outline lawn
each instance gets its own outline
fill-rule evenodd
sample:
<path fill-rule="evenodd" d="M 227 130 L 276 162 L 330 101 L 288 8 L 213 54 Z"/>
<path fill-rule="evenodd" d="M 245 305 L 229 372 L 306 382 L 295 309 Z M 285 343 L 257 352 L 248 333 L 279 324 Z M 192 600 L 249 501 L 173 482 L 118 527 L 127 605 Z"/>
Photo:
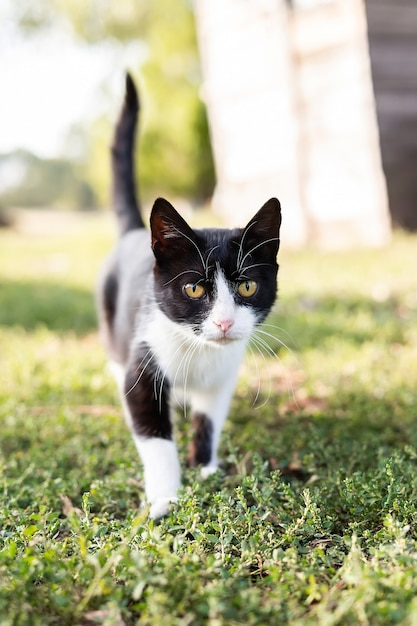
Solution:
<path fill-rule="evenodd" d="M 0 488 L 0 626 L 75 625 L 83 626 L 178 625 L 354 625 L 417 624 L 417 237 L 397 233 L 388 249 L 335 253 L 283 251 L 280 260 L 280 301 L 260 336 L 265 343 L 261 354 L 254 343 L 245 362 L 222 440 L 223 469 L 203 482 L 194 469 L 185 470 L 179 506 L 160 522 L 150 521 L 141 505 L 143 490 L 141 469 L 132 440 L 124 424 L 117 395 L 96 330 L 93 287 L 100 262 L 112 243 L 111 222 L 98 216 L 61 216 L 38 211 L 16 231 L 0 231 Z M 178 415 L 178 437 L 184 461 L 190 434 L 186 418 Z"/>

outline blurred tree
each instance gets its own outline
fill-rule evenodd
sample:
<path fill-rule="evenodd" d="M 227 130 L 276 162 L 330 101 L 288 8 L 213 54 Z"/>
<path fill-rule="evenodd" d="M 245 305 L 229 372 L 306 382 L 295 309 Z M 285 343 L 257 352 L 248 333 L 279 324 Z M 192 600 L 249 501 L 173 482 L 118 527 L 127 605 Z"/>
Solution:
<path fill-rule="evenodd" d="M 110 0 L 13 0 L 14 20 L 27 35 L 60 28 L 71 29 L 80 38 L 92 44 L 105 41 L 129 42 L 142 38 L 148 47 L 147 59 L 140 69 L 142 109 L 139 146 L 138 173 L 142 194 L 146 197 L 161 193 L 184 195 L 200 200 L 207 198 L 212 192 L 214 185 L 214 169 L 205 107 L 199 97 L 200 71 L 193 12 L 190 0 L 120 0 L 116 3 Z M 88 149 L 84 155 L 84 177 L 96 192 L 99 204 L 107 204 L 109 184 L 108 148 L 112 129 L 110 120 L 99 118 L 88 131 Z"/>
<path fill-rule="evenodd" d="M 200 79 L 200 71 L 193 15 L 188 1 L 155 0 L 148 14 L 148 33 L 149 57 L 142 69 L 144 84 L 144 131 L 140 151 L 141 157 L 139 167 L 144 190 L 149 190 L 154 193 L 172 191 L 178 194 L 190 194 L 206 198 L 213 190 L 214 174 L 205 108 L 198 95 Z"/>
<path fill-rule="evenodd" d="M 97 207 L 97 196 L 91 184 L 84 175 L 83 169 L 80 164 L 64 158 L 48 159 L 42 159 L 25 150 L 18 150 L 8 155 L 0 155 L 0 176 L 5 168 L 19 170 L 19 176 L 14 183 L 5 188 L 1 196 L 1 204 L 5 207 L 49 207 L 71 209 L 89 210 Z"/>

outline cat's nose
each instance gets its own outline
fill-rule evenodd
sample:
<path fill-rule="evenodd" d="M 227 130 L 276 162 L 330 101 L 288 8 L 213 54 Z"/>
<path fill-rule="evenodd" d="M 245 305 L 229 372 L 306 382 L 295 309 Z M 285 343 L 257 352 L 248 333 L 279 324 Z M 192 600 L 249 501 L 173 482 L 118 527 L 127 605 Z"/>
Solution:
<path fill-rule="evenodd" d="M 223 333 L 227 333 L 228 330 L 233 326 L 234 322 L 235 321 L 227 319 L 225 320 L 219 320 L 214 321 L 214 323 Z"/>

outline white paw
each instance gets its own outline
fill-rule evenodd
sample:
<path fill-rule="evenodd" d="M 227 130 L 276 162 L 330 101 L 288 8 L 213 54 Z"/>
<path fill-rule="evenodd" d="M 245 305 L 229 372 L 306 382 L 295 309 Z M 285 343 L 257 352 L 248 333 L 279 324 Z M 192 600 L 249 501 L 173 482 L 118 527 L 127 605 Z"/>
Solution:
<path fill-rule="evenodd" d="M 204 479 L 215 473 L 218 469 L 218 467 L 216 466 L 206 466 L 201 468 L 201 475 L 203 479 Z"/>
<path fill-rule="evenodd" d="M 168 514 L 171 508 L 171 504 L 177 504 L 178 498 L 174 496 L 168 498 L 169 497 L 158 498 L 152 503 L 151 503 L 149 515 L 152 519 L 156 520 Z"/>

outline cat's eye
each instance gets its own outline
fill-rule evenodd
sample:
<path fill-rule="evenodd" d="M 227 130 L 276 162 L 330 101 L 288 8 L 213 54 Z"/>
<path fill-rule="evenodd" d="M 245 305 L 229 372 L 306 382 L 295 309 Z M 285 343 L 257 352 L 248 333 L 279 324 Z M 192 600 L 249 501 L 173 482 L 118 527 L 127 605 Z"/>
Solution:
<path fill-rule="evenodd" d="M 239 283 L 237 289 L 239 295 L 245 298 L 253 296 L 256 292 L 258 286 L 256 282 L 252 280 L 247 280 Z"/>
<path fill-rule="evenodd" d="M 203 297 L 205 295 L 206 291 L 204 286 L 200 284 L 196 284 L 188 283 L 183 288 L 184 293 L 190 298 L 193 299 L 199 299 Z"/>

